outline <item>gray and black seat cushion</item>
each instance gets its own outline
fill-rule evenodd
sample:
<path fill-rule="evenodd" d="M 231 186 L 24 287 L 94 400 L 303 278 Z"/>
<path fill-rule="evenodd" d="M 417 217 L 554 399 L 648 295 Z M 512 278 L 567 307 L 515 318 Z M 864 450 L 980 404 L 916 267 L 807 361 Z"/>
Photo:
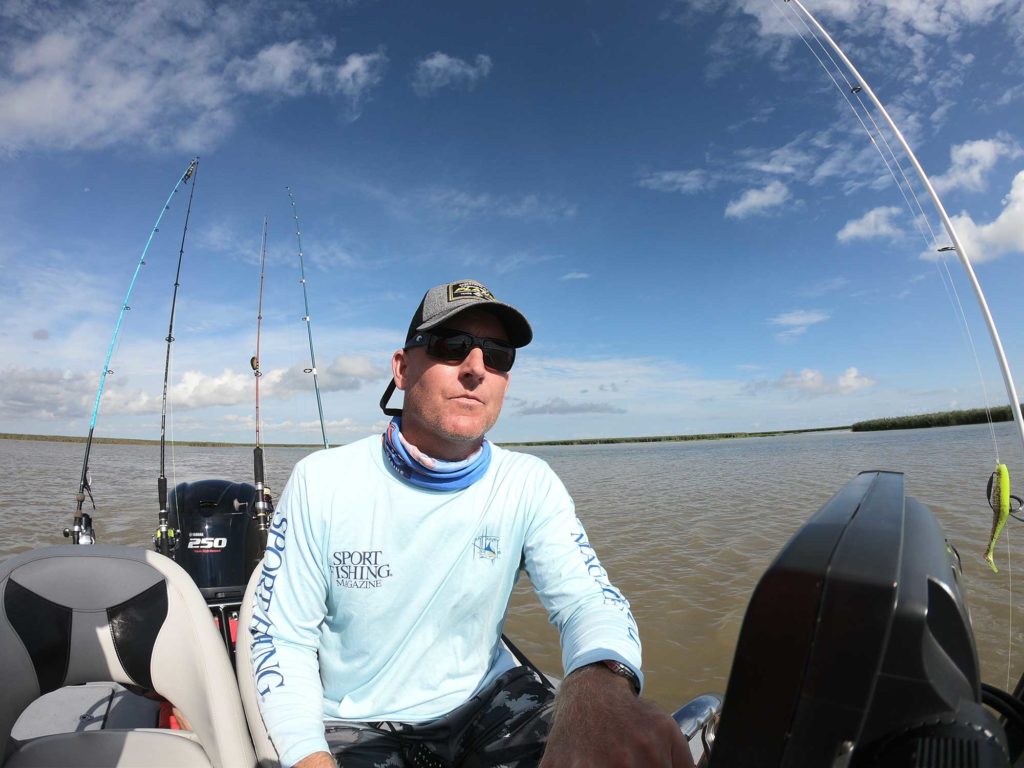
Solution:
<path fill-rule="evenodd" d="M 256 764 L 229 657 L 200 592 L 186 572 L 168 558 L 146 549 L 109 545 L 65 546 L 28 551 L 0 563 L 0 675 L 4 681 L 4 694 L 0 699 L 0 763 L 6 768 L 49 766 L 163 766 L 179 768 L 242 768 Z M 41 696 L 64 686 L 104 680 L 149 689 L 172 702 L 186 718 L 193 730 L 127 729 L 90 730 L 42 736 L 18 743 L 11 736 L 12 727 L 26 707 Z"/>

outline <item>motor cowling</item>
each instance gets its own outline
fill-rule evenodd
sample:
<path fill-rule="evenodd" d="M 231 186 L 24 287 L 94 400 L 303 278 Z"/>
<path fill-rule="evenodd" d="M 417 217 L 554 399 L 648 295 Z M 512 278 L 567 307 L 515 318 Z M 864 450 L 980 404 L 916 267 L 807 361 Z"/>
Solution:
<path fill-rule="evenodd" d="M 172 558 L 189 573 L 208 601 L 241 599 L 251 572 L 262 556 L 261 536 L 255 518 L 257 491 L 253 485 L 218 479 L 179 483 L 170 495 L 168 506 L 168 523 L 176 532 L 176 545 L 171 554 Z"/>

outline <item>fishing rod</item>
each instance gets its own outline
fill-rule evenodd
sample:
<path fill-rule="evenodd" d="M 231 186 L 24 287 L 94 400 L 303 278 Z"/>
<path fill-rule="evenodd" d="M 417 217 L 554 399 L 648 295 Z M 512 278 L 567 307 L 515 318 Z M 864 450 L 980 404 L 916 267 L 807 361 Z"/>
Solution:
<path fill-rule="evenodd" d="M 832 59 L 833 64 L 844 78 L 851 94 L 860 99 L 863 92 L 881 115 L 907 157 L 928 194 L 952 244 L 939 248 L 940 252 L 955 252 L 968 277 L 984 319 L 1000 369 L 1014 422 L 1022 447 L 1024 447 L 1024 420 L 1013 378 L 996 325 L 970 259 L 946 210 L 930 179 L 897 125 L 871 87 L 839 45 L 800 0 L 784 0 L 800 11 L 824 40 L 854 78 L 852 82 Z M 1011 494 L 1009 473 L 1006 465 L 1000 461 L 996 444 L 996 467 L 989 480 L 986 496 L 993 513 L 991 531 L 984 558 L 993 572 L 998 573 L 993 556 L 996 543 L 1009 517 L 1021 509 L 1021 498 Z M 899 168 L 905 182 L 923 218 L 924 212 L 901 165 L 868 111 L 869 118 Z M 1017 700 L 1024 698 L 1024 674 L 1021 674 L 1012 695 Z M 887 162 L 885 162 L 913 213 L 913 208 L 902 185 Z M 885 161 L 884 154 L 867 126 L 861 123 Z M 1011 656 L 1007 655 L 1007 685 L 1010 677 Z M 849 97 L 844 93 L 845 97 L 860 118 Z M 969 340 L 971 335 L 964 318 L 965 327 Z M 1013 634 L 1011 613 L 1011 644 Z M 828 70 L 819 57 L 819 63 Z M 995 444 L 994 429 L 991 435 Z"/>
<path fill-rule="evenodd" d="M 1000 369 L 1021 444 L 1024 449 L 1024 418 L 1021 413 L 1020 402 L 1000 337 L 986 299 L 967 253 L 932 183 L 896 123 L 868 83 L 838 44 L 800 0 L 784 0 L 798 8 L 827 42 L 856 80 L 851 90 L 855 93 L 864 92 L 882 116 L 902 148 L 928 193 L 946 232 L 952 243 L 951 247 L 941 249 L 954 251 L 966 272 L 986 323 Z"/>
<path fill-rule="evenodd" d="M 158 498 L 159 502 L 158 525 L 154 540 L 157 550 L 168 557 L 176 545 L 174 529 L 168 527 L 167 495 L 167 481 L 165 471 L 166 420 L 169 371 L 172 345 L 174 341 L 173 328 L 176 311 L 176 301 L 180 284 L 180 276 L 185 242 L 194 194 L 197 183 L 198 157 L 193 160 L 192 169 L 193 179 L 182 233 L 171 305 L 168 333 L 166 337 L 167 342 L 163 383 L 160 440 L 160 474 L 158 478 Z"/>
<path fill-rule="evenodd" d="M 325 429 L 323 412 L 320 391 L 318 384 L 317 371 L 309 311 L 308 296 L 306 284 L 300 226 L 294 198 L 290 187 L 286 187 L 291 203 L 296 230 L 301 277 L 300 281 L 302 285 L 305 305 L 305 314 L 302 319 L 306 323 L 311 363 L 311 368 L 305 368 L 303 372 L 312 374 L 316 396 L 323 443 L 325 449 L 329 447 Z"/>
<path fill-rule="evenodd" d="M 89 459 L 98 412 L 107 376 L 113 372 L 110 368 L 110 363 L 116 344 L 125 312 L 130 310 L 129 300 L 141 268 L 146 262 L 146 256 L 164 215 L 170 207 L 170 202 L 182 184 L 187 183 L 194 173 L 199 158 L 190 161 L 187 168 L 178 179 L 159 214 L 143 249 L 120 310 L 102 370 L 88 431 L 79 488 L 76 497 L 76 509 L 73 519 L 72 526 L 63 530 L 63 536 L 71 538 L 71 544 L 91 544 L 95 542 L 95 534 L 90 515 L 82 510 L 87 494 L 95 512 L 95 502 L 92 495 L 89 474 Z"/>
<path fill-rule="evenodd" d="M 264 465 L 261 438 L 260 393 L 260 381 L 262 374 L 260 367 L 261 334 L 262 318 L 262 299 L 264 283 L 268 220 L 266 216 L 264 218 L 260 262 L 260 275 L 258 301 L 256 352 L 250 361 L 255 379 L 255 399 L 256 441 L 253 453 L 254 463 L 254 482 L 256 490 L 255 519 L 259 536 L 259 552 L 262 554 L 266 547 L 271 510 L 268 501 L 268 490 L 264 485 Z"/>

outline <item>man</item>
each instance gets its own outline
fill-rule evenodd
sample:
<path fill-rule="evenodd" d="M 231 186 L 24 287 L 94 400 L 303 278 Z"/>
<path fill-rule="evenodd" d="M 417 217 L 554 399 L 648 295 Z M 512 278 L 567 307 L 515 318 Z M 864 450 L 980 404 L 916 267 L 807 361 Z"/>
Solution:
<path fill-rule="evenodd" d="M 394 417 L 384 435 L 311 455 L 297 464 L 276 509 L 251 626 L 254 670 L 263 718 L 283 764 L 303 767 L 516 768 L 685 767 L 693 765 L 685 742 L 673 721 L 641 698 L 640 643 L 628 602 L 611 583 L 589 543 L 564 486 L 542 460 L 496 447 L 483 437 L 499 417 L 517 350 L 532 341 L 532 329 L 524 316 L 477 281 L 463 280 L 429 289 L 412 319 L 404 347 L 392 355 L 393 379 L 380 403 Z M 561 637 L 565 677 L 555 697 L 538 673 L 517 663 L 499 639 L 508 601 L 521 568 L 526 570 Z M 405 393 L 402 411 L 386 407 L 396 387 Z"/>

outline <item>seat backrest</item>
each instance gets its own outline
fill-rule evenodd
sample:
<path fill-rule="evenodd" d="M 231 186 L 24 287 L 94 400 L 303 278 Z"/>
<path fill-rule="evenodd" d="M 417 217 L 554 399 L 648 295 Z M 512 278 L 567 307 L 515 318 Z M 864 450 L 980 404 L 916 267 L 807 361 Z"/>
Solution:
<path fill-rule="evenodd" d="M 24 708 L 39 696 L 66 685 L 105 680 L 151 689 L 171 702 L 183 713 L 215 768 L 232 768 L 256 765 L 231 664 L 203 597 L 189 575 L 169 558 L 146 549 L 113 545 L 72 546 L 66 545 L 25 552 L 0 563 L 0 668 L 6 686 L 0 701 L 0 756 L 9 752 L 11 729 Z"/>
<path fill-rule="evenodd" d="M 259 707 L 259 699 L 252 662 L 252 636 L 250 630 L 256 587 L 262 575 L 262 560 L 252 572 L 243 597 L 238 620 L 238 639 L 236 647 L 236 671 L 241 699 L 260 768 L 279 768 L 280 764 L 278 755 L 268 735 Z"/>

